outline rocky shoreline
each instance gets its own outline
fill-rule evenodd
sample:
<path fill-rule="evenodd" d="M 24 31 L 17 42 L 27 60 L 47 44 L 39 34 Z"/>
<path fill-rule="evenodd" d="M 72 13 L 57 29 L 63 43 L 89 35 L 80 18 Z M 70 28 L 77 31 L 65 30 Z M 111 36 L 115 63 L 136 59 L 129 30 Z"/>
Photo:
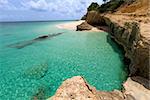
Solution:
<path fill-rule="evenodd" d="M 102 5 L 104 6 L 99 6 L 98 4 L 94 3 L 89 6 L 87 14 L 84 17 L 85 22 L 83 22 L 79 25 L 77 26 L 77 30 L 80 31 L 91 31 L 91 27 L 95 27 L 100 30 L 102 30 L 108 32 L 110 37 L 116 42 L 123 47 L 123 48 L 125 52 L 125 58 L 124 60 L 126 64 L 128 64 L 129 73 L 129 77 L 125 83 L 123 83 L 123 87 L 122 91 L 116 90 L 109 92 L 108 92 L 97 90 L 89 85 L 88 84 L 83 77 L 79 76 L 76 76 L 72 78 L 65 80 L 62 84 L 58 89 L 55 95 L 49 99 L 56 100 L 73 100 L 71 99 L 78 100 L 150 100 L 150 27 L 150 17 L 149 8 L 148 0 L 131 0 L 125 1 L 119 5 L 118 5 L 117 1 L 115 1 L 111 0 L 111 1 L 105 4 Z M 108 8 L 112 10 L 112 12 L 107 12 Z M 117 5 L 119 7 L 117 8 L 112 8 Z M 89 11 L 90 8 L 93 11 Z M 103 11 L 103 13 L 101 12 L 99 11 Z"/>
<path fill-rule="evenodd" d="M 83 77 L 80 76 L 76 76 L 63 82 L 61 86 L 58 89 L 56 93 L 53 97 L 49 98 L 51 100 L 73 100 L 71 99 L 80 100 L 149 100 L 150 98 L 150 94 L 149 77 L 150 73 L 149 68 L 149 50 L 150 44 L 149 39 L 150 39 L 147 33 L 150 32 L 146 29 L 148 28 L 144 29 L 141 26 L 142 22 L 126 20 L 124 23 L 117 20 L 112 19 L 114 15 L 96 15 L 99 13 L 95 12 L 88 12 L 87 19 L 86 17 L 86 22 L 91 25 L 97 26 L 107 26 L 109 29 L 110 34 L 109 34 L 119 45 L 123 46 L 124 49 L 126 53 L 125 54 L 126 61 L 129 65 L 129 68 L 130 72 L 129 77 L 125 83 L 123 83 L 123 85 L 124 89 L 122 91 L 116 90 L 109 92 L 101 91 L 97 90 L 89 85 L 88 84 Z M 94 20 L 98 18 L 98 21 Z M 85 26 L 89 25 L 85 25 L 81 24 L 81 25 Z M 86 28 L 82 29 L 85 30 Z M 150 23 L 145 23 L 148 24 Z"/>
<path fill-rule="evenodd" d="M 95 90 L 97 89 L 89 85 L 83 77 L 79 76 L 75 76 L 71 78 L 64 81 L 61 86 L 57 90 L 55 95 L 47 99 L 48 100 L 149 100 L 150 96 L 150 91 L 145 88 L 140 84 L 132 80 L 130 79 L 132 78 L 128 78 L 126 82 L 123 84 L 124 88 L 122 91 L 116 90 L 114 90 L 110 92 Z"/>
<path fill-rule="evenodd" d="M 114 16 L 116 17 L 116 15 L 111 15 L 109 14 L 105 15 L 101 15 L 94 11 L 90 12 L 88 12 L 87 19 L 86 18 L 87 23 L 92 24 L 90 25 L 106 26 L 108 27 L 110 32 L 109 32 L 111 37 L 120 45 L 123 46 L 124 49 L 126 53 L 125 54 L 125 58 L 127 58 L 126 60 L 129 65 L 130 76 L 132 77 L 133 76 L 135 81 L 137 81 L 144 85 L 146 88 L 150 89 L 150 84 L 149 86 L 150 80 L 150 71 L 149 56 L 150 38 L 149 31 L 150 33 L 149 28 L 148 28 L 145 26 L 150 24 L 150 23 L 146 22 L 140 22 L 133 20 L 126 19 L 124 22 L 122 21 L 124 17 L 121 19 L 115 19 Z M 146 24 L 143 28 L 142 24 Z M 141 77 L 139 78 L 134 78 L 136 77 Z M 98 21 L 94 20 L 97 19 L 98 19 Z M 149 20 L 149 19 L 150 18 L 146 19 Z"/>

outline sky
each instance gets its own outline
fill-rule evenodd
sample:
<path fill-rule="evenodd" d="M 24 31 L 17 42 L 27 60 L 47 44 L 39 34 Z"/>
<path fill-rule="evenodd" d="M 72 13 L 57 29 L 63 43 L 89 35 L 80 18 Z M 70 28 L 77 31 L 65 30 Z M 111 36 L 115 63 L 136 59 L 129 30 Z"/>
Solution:
<path fill-rule="evenodd" d="M 100 4 L 104 3 L 101 1 L 103 0 L 0 0 L 0 21 L 34 21 L 51 20 L 65 20 L 80 19 L 86 12 L 87 8 L 92 2 L 96 2 Z"/>

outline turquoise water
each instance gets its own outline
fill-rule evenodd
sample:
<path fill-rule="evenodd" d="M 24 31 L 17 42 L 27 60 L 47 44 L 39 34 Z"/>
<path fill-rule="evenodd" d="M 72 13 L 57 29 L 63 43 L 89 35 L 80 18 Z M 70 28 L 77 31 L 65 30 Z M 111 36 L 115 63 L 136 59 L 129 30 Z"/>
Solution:
<path fill-rule="evenodd" d="M 33 98 L 38 98 L 43 99 L 47 98 L 55 93 L 56 89 L 61 85 L 62 81 L 73 76 L 77 75 L 81 75 L 87 80 L 90 85 L 94 86 L 98 89 L 108 91 L 115 89 L 122 89 L 121 83 L 126 80 L 127 73 L 124 67 L 123 58 L 123 54 L 121 50 L 119 50 L 118 46 L 108 37 L 108 33 L 102 32 L 78 32 L 69 30 L 59 29 L 54 26 L 59 23 L 64 23 L 62 22 L 26 22 L 24 23 L 0 23 L 0 100 L 8 100 L 6 99 L 15 100 L 29 100 Z M 33 42 L 32 44 L 26 45 L 22 48 L 17 48 L 17 45 L 23 45 L 31 41 L 39 36 L 46 34 L 53 34 L 63 32 L 63 34 L 54 37 L 39 41 Z"/>

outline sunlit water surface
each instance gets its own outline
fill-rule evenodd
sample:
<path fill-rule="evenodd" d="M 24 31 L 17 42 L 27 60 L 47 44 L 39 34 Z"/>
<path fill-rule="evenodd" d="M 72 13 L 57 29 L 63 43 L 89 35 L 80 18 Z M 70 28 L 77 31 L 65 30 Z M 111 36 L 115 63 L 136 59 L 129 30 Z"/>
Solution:
<path fill-rule="evenodd" d="M 90 85 L 95 86 L 97 89 L 109 91 L 115 89 L 121 89 L 122 82 L 126 80 L 127 73 L 124 67 L 123 58 L 123 53 L 113 41 L 108 37 L 108 33 L 102 32 L 78 32 L 69 30 L 59 29 L 55 27 L 55 25 L 64 22 L 26 22 L 22 23 L 0 23 L 0 100 L 8 100 L 6 99 L 15 100 L 28 100 L 32 98 L 40 98 L 44 99 L 50 96 L 54 95 L 55 91 L 61 84 L 64 80 L 73 76 L 80 75 L 86 79 Z M 39 36 L 49 34 L 55 34 L 60 32 L 64 33 L 44 40 L 34 42 L 30 44 L 31 41 Z M 25 45 L 21 48 L 17 48 L 18 45 Z"/>

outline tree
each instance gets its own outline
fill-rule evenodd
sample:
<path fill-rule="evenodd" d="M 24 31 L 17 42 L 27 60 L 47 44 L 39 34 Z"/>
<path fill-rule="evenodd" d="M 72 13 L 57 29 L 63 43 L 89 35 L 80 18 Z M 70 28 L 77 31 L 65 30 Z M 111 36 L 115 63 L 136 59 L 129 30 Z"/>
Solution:
<path fill-rule="evenodd" d="M 94 2 L 92 2 L 92 4 L 88 7 L 88 11 L 97 10 L 99 8 L 99 4 Z"/>

